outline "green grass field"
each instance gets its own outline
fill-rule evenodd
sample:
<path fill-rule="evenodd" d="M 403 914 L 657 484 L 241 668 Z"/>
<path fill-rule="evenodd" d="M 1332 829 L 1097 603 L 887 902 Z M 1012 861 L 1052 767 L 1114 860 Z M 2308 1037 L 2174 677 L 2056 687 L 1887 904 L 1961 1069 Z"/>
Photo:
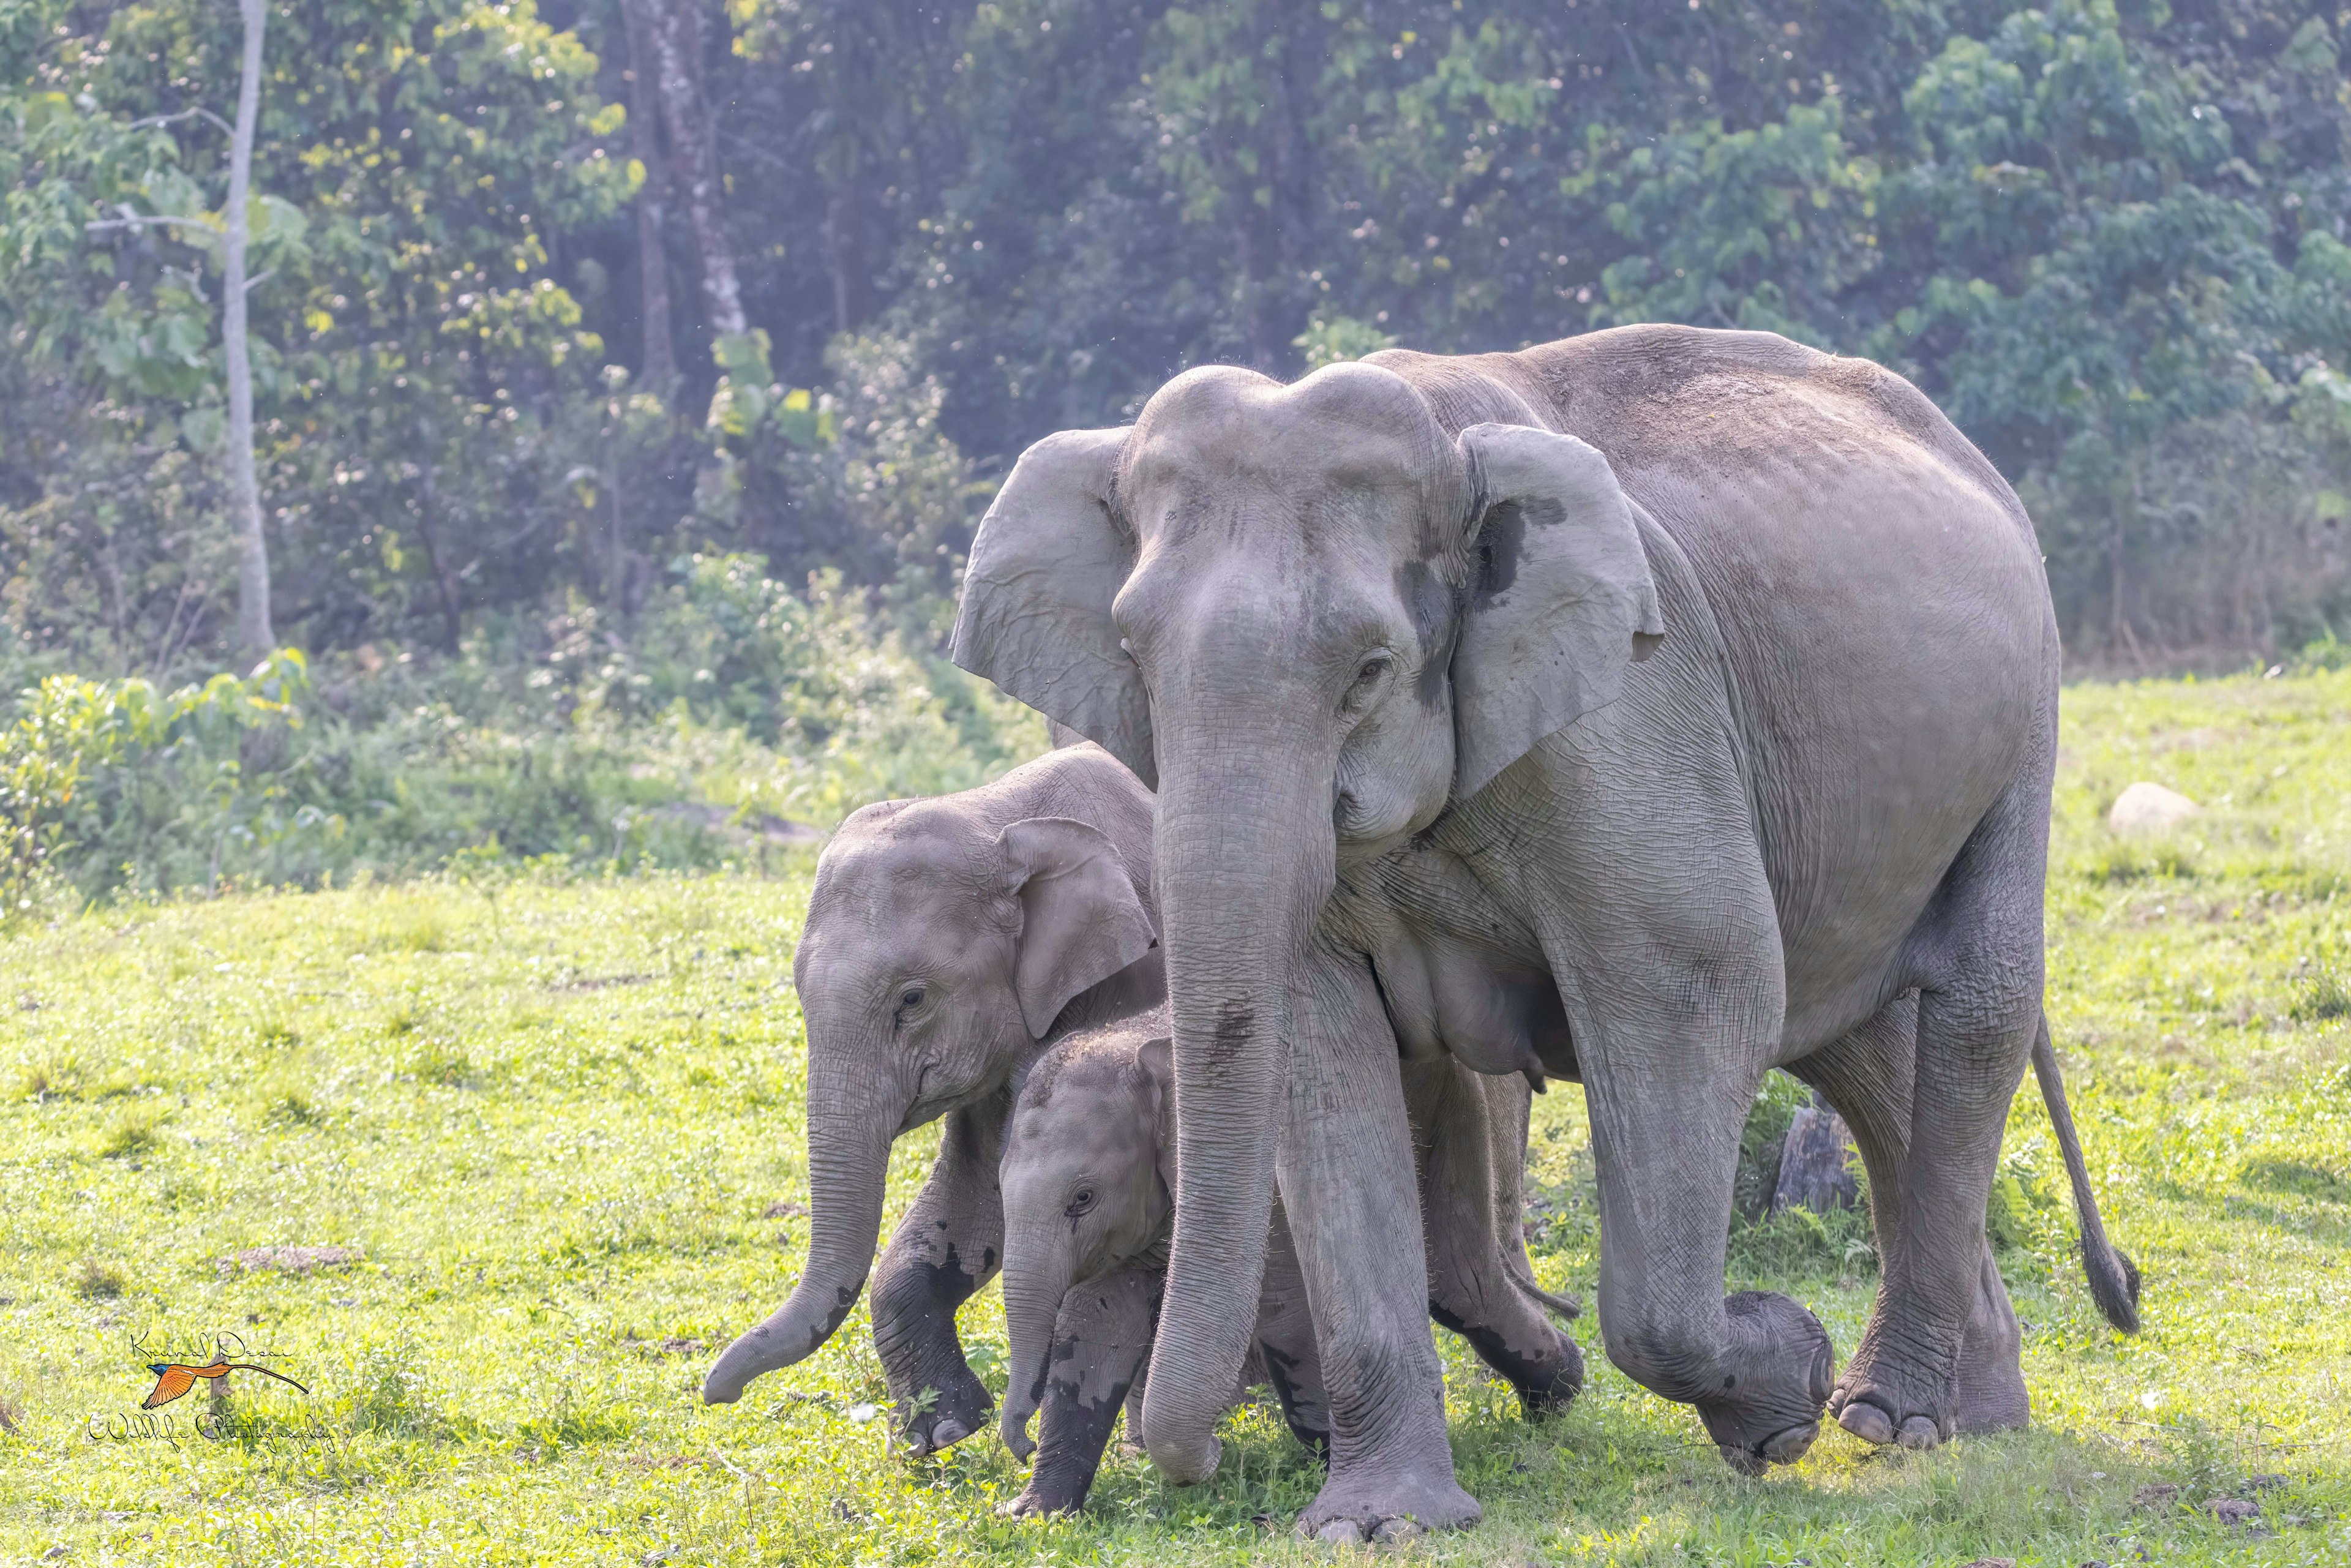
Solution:
<path fill-rule="evenodd" d="M 739 1406 L 705 1409 L 695 1389 L 714 1350 L 786 1294 L 807 1222 L 769 1207 L 803 1199 L 799 1022 L 789 977 L 809 865 L 781 876 L 415 885 L 107 910 L 0 943 L 0 1561 L 94 1563 L 847 1564 L 1381 1558 L 1497 1563 L 2351 1563 L 2351 673 L 2270 680 L 2077 687 L 2068 692 L 2050 901 L 2051 1014 L 2110 1224 L 2147 1272 L 2144 1334 L 2125 1340 L 2097 1320 L 2071 1253 L 2071 1215 L 2046 1119 L 2028 1089 L 2012 1115 L 1994 1216 L 2025 1337 L 2035 1428 L 1916 1455 L 1872 1450 L 1833 1428 L 1802 1464 L 1754 1481 L 1729 1473 L 1688 1411 L 1649 1396 L 1604 1363 L 1585 1313 L 1590 1388 L 1566 1418 L 1533 1428 L 1443 1333 L 1459 1470 L 1488 1512 L 1479 1530 L 1389 1548 L 1323 1548 L 1286 1534 L 1319 1475 L 1263 1409 L 1238 1414 L 1214 1483 L 1171 1490 L 1136 1456 L 1112 1457 L 1082 1521 L 1014 1524 L 993 1514 L 1022 1478 L 992 1434 L 934 1461 L 892 1458 L 862 1309 L 817 1358 L 760 1382 Z M 1849 1353 L 1875 1282 L 1855 1226 L 1782 1220 L 1737 1236 L 1732 1285 L 1773 1284 L 1810 1302 Z M 1539 1273 L 1588 1297 L 1595 1279 L 1588 1153 L 1578 1092 L 1563 1085 L 1539 1101 L 1531 1170 Z M 228 1336 L 309 1386 L 308 1396 L 246 1373 L 218 1407 L 200 1389 L 170 1407 L 170 1434 L 139 1430 L 145 1367 Z M 2125 783 L 2146 777 L 2187 791 L 2208 810 L 2167 837 L 2118 841 L 2100 815 Z M 348 1250 L 308 1272 L 235 1260 L 284 1246 Z M 994 1291 L 966 1310 L 967 1339 L 1001 1345 Z M 893 1198 L 911 1197 L 930 1149 L 901 1145 Z M 2214 1517 L 2217 1498 L 2257 1502 L 2250 1525 Z"/>

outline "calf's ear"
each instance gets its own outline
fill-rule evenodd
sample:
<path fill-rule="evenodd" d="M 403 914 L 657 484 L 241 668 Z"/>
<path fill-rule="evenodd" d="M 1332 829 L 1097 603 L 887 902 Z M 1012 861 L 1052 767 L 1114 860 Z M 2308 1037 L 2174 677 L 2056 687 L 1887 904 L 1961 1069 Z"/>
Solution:
<path fill-rule="evenodd" d="M 1475 559 L 1451 665 L 1457 745 L 1455 799 L 1467 799 L 1544 738 L 1617 697 L 1626 666 L 1647 654 L 1664 633 L 1656 591 L 1629 501 L 1603 454 L 1574 436 L 1519 425 L 1488 423 L 1468 427 L 1458 439 L 1475 497 L 1468 526 Z"/>
<path fill-rule="evenodd" d="M 1176 1190 L 1176 1148 L 1175 1117 L 1175 1085 L 1172 1039 L 1164 1037 L 1147 1040 L 1140 1050 L 1139 1061 L 1148 1086 L 1150 1113 L 1156 1134 L 1156 1168 L 1172 1202 Z"/>
<path fill-rule="evenodd" d="M 1040 817 L 1012 822 L 997 836 L 1008 892 L 1022 909 L 1014 987 L 1029 1036 L 1042 1040 L 1071 999 L 1140 959 L 1157 946 L 1157 935 L 1116 847 L 1098 830 L 1072 819 Z"/>
<path fill-rule="evenodd" d="M 1115 510 L 1112 486 L 1125 429 L 1068 431 L 1046 438 L 1025 450 L 982 520 L 970 551 L 952 645 L 953 661 L 1057 722 L 1103 746 L 1151 787 L 1156 784 L 1147 691 L 1113 624 L 1111 607 L 1134 565 L 1134 539 Z"/>

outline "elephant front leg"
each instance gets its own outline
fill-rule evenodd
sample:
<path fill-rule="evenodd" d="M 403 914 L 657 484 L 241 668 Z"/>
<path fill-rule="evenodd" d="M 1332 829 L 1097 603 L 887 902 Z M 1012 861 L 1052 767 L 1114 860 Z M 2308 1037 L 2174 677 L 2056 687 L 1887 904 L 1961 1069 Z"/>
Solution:
<path fill-rule="evenodd" d="M 966 1360 L 956 1325 L 956 1309 L 997 1271 L 1002 1257 L 1004 1222 L 997 1165 L 1003 1106 L 994 1102 L 946 1116 L 940 1150 L 929 1178 L 898 1227 L 875 1270 L 872 1299 L 872 1327 L 904 1444 L 915 1456 L 942 1449 L 984 1427 L 994 1401 Z"/>
<path fill-rule="evenodd" d="M 1600 1323 L 1610 1358 L 1633 1379 L 1666 1397 L 1693 1405 L 1728 1464 L 1748 1475 L 1800 1458 L 1813 1443 L 1834 1378 L 1834 1354 L 1827 1334 L 1807 1309 L 1782 1294 L 1755 1291 L 1721 1295 L 1738 1138 L 1761 1067 L 1733 1068 L 1719 1060 L 1709 1073 L 1697 1047 L 1622 1039 L 1630 1030 L 1621 1023 L 1608 1051 L 1583 1053 L 1602 1219 Z"/>
<path fill-rule="evenodd" d="M 1331 1407 L 1330 1476 L 1300 1521 L 1300 1532 L 1332 1540 L 1364 1540 L 1403 1528 L 1443 1529 L 1475 1523 L 1481 1510 L 1456 1480 L 1444 1412 L 1442 1375 L 1428 1325 L 1426 1267 L 1410 1136 L 1398 1080 L 1396 1047 L 1366 964 L 1322 953 L 1302 965 L 1293 1007 L 1287 1107 L 1276 1153 L 1280 1201 L 1298 1249 Z"/>
<path fill-rule="evenodd" d="M 1503 1247 L 1516 1250 L 1520 1268 L 1526 1268 L 1521 1233 L 1514 1220 L 1497 1211 L 1499 1202 L 1517 1203 L 1520 1186 L 1509 1168 L 1523 1165 L 1526 1086 L 1520 1079 L 1484 1078 L 1449 1059 L 1403 1063 L 1402 1079 L 1417 1143 L 1423 1149 L 1420 1180 L 1431 1314 L 1439 1324 L 1465 1338 L 1485 1364 L 1512 1385 L 1529 1418 L 1536 1419 L 1565 1410 L 1583 1386 L 1583 1358 L 1573 1340 L 1552 1323 L 1534 1297 L 1531 1268 L 1522 1283 Z"/>
<path fill-rule="evenodd" d="M 1164 1276 L 1158 1270 L 1128 1269 L 1075 1286 L 1066 1296 L 1056 1322 L 1040 1412 L 1039 1440 L 1030 1479 L 1021 1494 L 1000 1511 L 1011 1516 L 1076 1511 L 1083 1505 L 1124 1400 L 1148 1358 Z"/>

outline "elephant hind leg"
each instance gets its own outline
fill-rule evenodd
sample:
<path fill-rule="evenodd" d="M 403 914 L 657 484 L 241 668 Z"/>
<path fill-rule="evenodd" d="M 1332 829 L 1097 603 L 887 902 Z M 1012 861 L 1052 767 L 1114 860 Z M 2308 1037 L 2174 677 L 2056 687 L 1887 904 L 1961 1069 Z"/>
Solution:
<path fill-rule="evenodd" d="M 2045 877 L 2047 780 L 2045 766 L 2022 770 L 1971 835 L 1910 939 L 1905 958 L 1918 985 L 1907 1143 L 1900 1156 L 1884 1291 L 1868 1335 L 1850 1364 L 1831 1404 L 1843 1426 L 1869 1441 L 1929 1448 L 1959 1430 L 1964 1409 L 1970 1426 L 2018 1426 L 2025 1416 L 2021 1375 L 2008 1375 L 2017 1340 L 2014 1319 L 1990 1258 L 1984 1229 L 1986 1207 L 2005 1121 L 2040 1025 L 2043 973 L 2041 890 Z"/>
<path fill-rule="evenodd" d="M 1404 1065 L 1404 1086 L 1421 1161 L 1420 1186 L 1428 1266 L 1430 1314 L 1440 1325 L 1466 1339 L 1483 1363 L 1511 1384 L 1531 1420 L 1564 1411 L 1583 1387 L 1584 1369 L 1580 1347 L 1550 1322 L 1542 1308 L 1547 1297 L 1534 1283 L 1519 1222 L 1529 1091 L 1523 1079 L 1484 1076 L 1447 1059 Z"/>
<path fill-rule="evenodd" d="M 1869 1173 L 1873 1217 L 1884 1280 L 1857 1360 L 1904 1314 L 1887 1298 L 1894 1282 L 1910 1277 L 1896 1261 L 1904 1245 L 1900 1228 L 1903 1169 L 1908 1150 L 1917 1023 L 1917 996 L 1906 992 L 1850 1034 L 1789 1067 L 1792 1072 L 1823 1093 L 1849 1126 Z M 1988 1245 L 1983 1252 L 1977 1302 L 1961 1343 L 1957 1378 L 1957 1429 L 1963 1433 L 2011 1429 L 2027 1425 L 2031 1406 L 2021 1367 L 2021 1335 L 2015 1315 Z M 1831 1411 L 1839 1414 L 1846 1402 L 1841 1394 L 1832 1397 Z"/>

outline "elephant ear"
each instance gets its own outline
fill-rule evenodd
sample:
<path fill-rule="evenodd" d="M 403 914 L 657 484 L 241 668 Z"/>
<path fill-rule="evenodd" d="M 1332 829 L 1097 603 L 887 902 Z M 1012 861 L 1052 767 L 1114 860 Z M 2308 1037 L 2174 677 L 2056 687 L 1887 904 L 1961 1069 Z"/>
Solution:
<path fill-rule="evenodd" d="M 1134 540 L 1113 509 L 1113 480 L 1125 430 L 1063 431 L 1024 451 L 982 521 L 970 551 L 951 653 L 956 664 L 1111 751 L 1148 786 L 1156 786 L 1147 692 L 1112 622 L 1112 604 L 1134 565 Z"/>
<path fill-rule="evenodd" d="M 1023 912 L 1014 986 L 1030 1037 L 1042 1040 L 1070 1000 L 1144 956 L 1157 945 L 1157 936 L 1117 849 L 1103 833 L 1076 820 L 1046 817 L 1013 821 L 998 835 L 1008 882 Z"/>
<path fill-rule="evenodd" d="M 1464 429 L 1458 442 L 1478 500 L 1468 526 L 1477 553 L 1451 667 L 1457 736 L 1456 799 L 1468 799 L 1544 738 L 1616 698 L 1626 665 L 1646 656 L 1664 632 L 1656 589 L 1630 504 L 1601 452 L 1573 436 L 1523 426 L 1486 423 Z"/>
<path fill-rule="evenodd" d="M 1176 1190 L 1176 1140 L 1175 1120 L 1175 1086 L 1172 1038 L 1161 1037 L 1147 1040 L 1141 1049 L 1138 1061 L 1149 1091 L 1150 1113 L 1156 1132 L 1155 1166 L 1172 1203 Z"/>

